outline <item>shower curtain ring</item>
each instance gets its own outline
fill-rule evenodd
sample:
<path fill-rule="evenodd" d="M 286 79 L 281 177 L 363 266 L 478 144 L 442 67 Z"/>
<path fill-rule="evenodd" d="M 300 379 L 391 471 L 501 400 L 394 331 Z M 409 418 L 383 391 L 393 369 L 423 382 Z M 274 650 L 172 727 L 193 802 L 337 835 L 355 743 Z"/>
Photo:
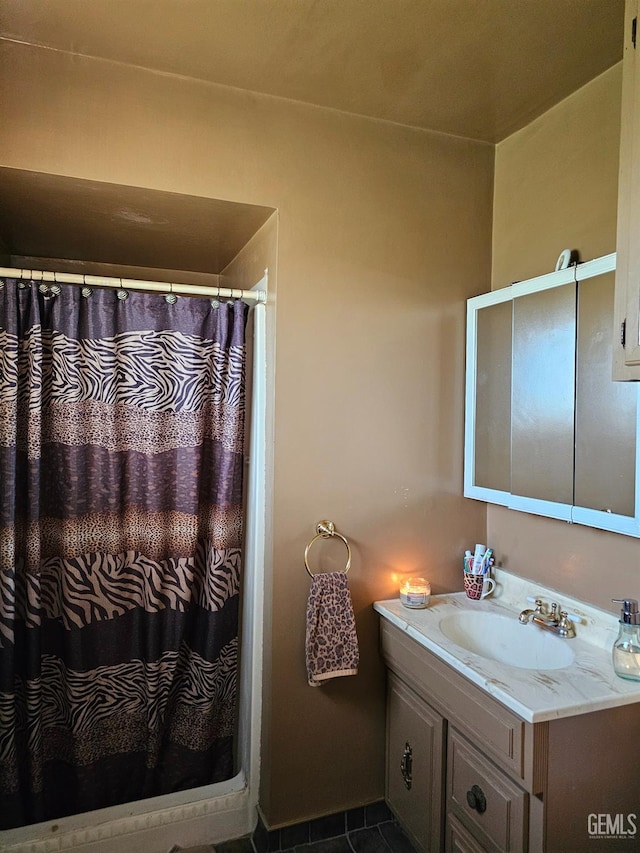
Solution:
<path fill-rule="evenodd" d="M 42 272 L 38 289 L 46 298 L 50 295 L 50 289 L 48 285 L 44 281 L 44 272 Z M 35 284 L 34 270 L 29 271 L 31 275 L 31 279 Z M 55 280 L 55 272 L 54 275 L 54 282 Z"/>
<path fill-rule="evenodd" d="M 83 287 L 81 293 L 84 298 L 89 298 L 92 294 L 92 289 L 86 285 L 86 274 L 83 274 L 82 278 L 83 280 Z"/>
<path fill-rule="evenodd" d="M 123 281 L 121 277 L 119 279 L 120 284 L 117 293 L 117 298 L 120 300 L 127 300 L 129 293 L 124 289 L 123 285 Z"/>
<path fill-rule="evenodd" d="M 61 291 L 60 286 L 57 284 L 56 273 L 54 270 L 53 274 L 54 284 L 47 289 L 54 295 L 59 295 Z M 41 279 L 44 281 L 44 271 Z"/>
<path fill-rule="evenodd" d="M 177 300 L 177 296 L 173 292 L 173 284 L 171 281 L 169 284 L 170 289 L 170 293 L 165 295 L 165 301 L 169 304 L 175 304 Z"/>

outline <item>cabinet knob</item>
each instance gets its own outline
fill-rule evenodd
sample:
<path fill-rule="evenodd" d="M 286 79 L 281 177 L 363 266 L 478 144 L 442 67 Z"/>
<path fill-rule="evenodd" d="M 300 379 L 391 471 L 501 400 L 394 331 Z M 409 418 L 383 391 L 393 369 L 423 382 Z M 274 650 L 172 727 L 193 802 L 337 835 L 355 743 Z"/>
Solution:
<path fill-rule="evenodd" d="M 466 795 L 467 802 L 471 809 L 476 810 L 480 815 L 486 811 L 486 798 L 481 788 L 474 784 L 467 792 Z"/>
<path fill-rule="evenodd" d="M 412 748 L 407 740 L 401 761 L 400 767 L 406 789 L 410 790 L 412 786 Z"/>

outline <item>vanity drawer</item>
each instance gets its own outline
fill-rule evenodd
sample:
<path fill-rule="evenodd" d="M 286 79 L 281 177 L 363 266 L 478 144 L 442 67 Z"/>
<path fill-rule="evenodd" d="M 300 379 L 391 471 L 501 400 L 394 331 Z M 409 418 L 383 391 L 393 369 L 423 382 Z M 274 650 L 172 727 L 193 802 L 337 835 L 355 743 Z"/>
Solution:
<path fill-rule="evenodd" d="M 450 814 L 448 817 L 445 853 L 487 853 L 487 849 L 478 842 L 464 826 L 454 815 Z"/>
<path fill-rule="evenodd" d="M 457 817 L 480 840 L 490 849 L 512 853 L 525 853 L 527 846 L 528 824 L 528 794 L 509 779 L 481 755 L 467 739 L 454 729 L 450 729 L 448 741 L 447 784 L 447 812 Z M 483 738 L 482 728 L 478 727 L 478 737 Z"/>
<path fill-rule="evenodd" d="M 524 721 L 454 670 L 395 626 L 382 619 L 381 625 L 382 649 L 386 664 L 458 728 L 469 733 L 481 730 L 483 738 L 483 750 L 529 787 L 526 770 L 524 734 L 525 728 Z"/>

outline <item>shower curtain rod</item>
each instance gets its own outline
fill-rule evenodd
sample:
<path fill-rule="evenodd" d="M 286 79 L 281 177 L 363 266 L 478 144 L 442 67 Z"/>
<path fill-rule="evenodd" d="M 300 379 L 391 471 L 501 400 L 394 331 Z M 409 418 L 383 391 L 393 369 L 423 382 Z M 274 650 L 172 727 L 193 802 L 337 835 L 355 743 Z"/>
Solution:
<path fill-rule="evenodd" d="M 90 287 L 105 287 L 117 289 L 157 292 L 168 294 L 207 298 L 216 298 L 239 299 L 247 302 L 258 303 L 266 303 L 266 292 L 261 290 L 246 290 L 213 286 L 209 287 L 183 283 L 151 281 L 70 273 L 54 272 L 30 269 L 4 268 L 0 266 L 0 277 L 30 279 L 38 282 L 65 283 Z"/>

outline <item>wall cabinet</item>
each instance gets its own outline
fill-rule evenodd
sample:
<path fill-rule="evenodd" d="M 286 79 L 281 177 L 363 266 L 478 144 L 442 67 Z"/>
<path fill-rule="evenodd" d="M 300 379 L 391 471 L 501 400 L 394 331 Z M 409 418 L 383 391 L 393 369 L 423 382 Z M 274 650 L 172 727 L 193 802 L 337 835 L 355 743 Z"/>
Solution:
<path fill-rule="evenodd" d="M 613 377 L 620 380 L 640 379 L 640 240 L 638 236 L 640 232 L 640 61 L 637 57 L 637 23 L 640 0 L 627 0 L 625 19 L 621 129 L 618 201 L 616 299 L 613 350 Z"/>
<path fill-rule="evenodd" d="M 389 804 L 420 853 L 503 853 L 541 853 L 628 850 L 634 839 L 600 839 L 590 836 L 589 814 L 637 814 L 637 769 L 640 758 L 640 721 L 636 706 L 632 705 L 530 724 L 492 698 L 384 618 L 381 622 L 382 650 L 388 669 L 387 758 L 386 798 Z"/>
<path fill-rule="evenodd" d="M 613 320 L 615 254 L 513 285 L 467 301 L 467 349 L 464 495 L 521 510 L 635 536 L 640 536 L 640 472 L 636 450 L 640 427 L 637 385 L 614 383 L 611 378 L 612 349 L 610 331 Z"/>

